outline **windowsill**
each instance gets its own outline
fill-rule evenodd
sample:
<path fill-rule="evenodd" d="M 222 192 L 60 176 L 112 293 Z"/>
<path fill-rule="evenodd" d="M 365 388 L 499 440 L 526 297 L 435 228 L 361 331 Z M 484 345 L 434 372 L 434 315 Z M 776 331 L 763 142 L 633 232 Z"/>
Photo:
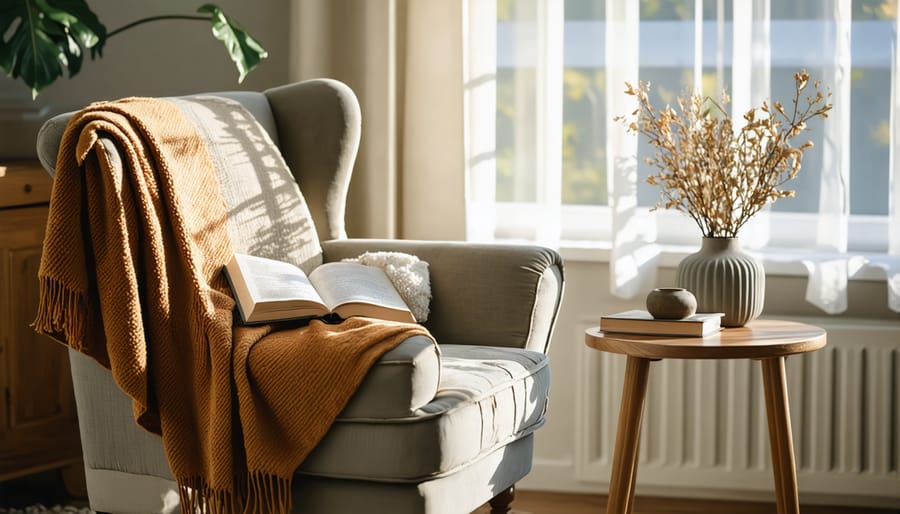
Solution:
<path fill-rule="evenodd" d="M 769 249 L 761 251 L 752 250 L 747 252 L 762 260 L 768 276 L 808 277 L 809 271 L 801 260 L 806 259 L 822 261 L 849 259 L 850 280 L 883 281 L 887 278 L 886 270 L 889 264 L 900 267 L 900 257 L 890 256 L 883 254 L 833 254 L 804 252 L 787 250 Z M 607 243 L 602 243 L 587 241 L 567 241 L 562 243 L 560 253 L 565 261 L 609 263 L 611 255 L 611 246 Z M 664 268 L 676 268 L 682 258 L 697 251 L 696 247 L 677 245 L 660 245 L 659 265 Z"/>

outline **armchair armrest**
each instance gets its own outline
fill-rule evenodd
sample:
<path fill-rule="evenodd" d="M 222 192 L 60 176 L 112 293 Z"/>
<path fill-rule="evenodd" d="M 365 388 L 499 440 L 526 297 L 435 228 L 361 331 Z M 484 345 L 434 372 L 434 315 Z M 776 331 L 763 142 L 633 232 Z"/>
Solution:
<path fill-rule="evenodd" d="M 357 256 L 368 251 L 392 251 L 412 254 L 429 263 L 432 297 L 429 318 L 425 325 L 440 343 L 516 347 L 543 352 L 547 349 L 562 297 L 564 277 L 562 260 L 556 251 L 538 246 L 454 242 L 359 239 L 327 241 L 323 243 L 324 258 L 326 262 Z"/>

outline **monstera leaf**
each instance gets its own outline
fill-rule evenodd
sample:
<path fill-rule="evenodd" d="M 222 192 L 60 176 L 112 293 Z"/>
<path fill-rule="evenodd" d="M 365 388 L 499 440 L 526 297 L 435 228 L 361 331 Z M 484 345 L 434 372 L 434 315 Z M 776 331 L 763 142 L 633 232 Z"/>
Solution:
<path fill-rule="evenodd" d="M 218 7 L 212 4 L 205 4 L 199 8 L 198 12 L 211 14 L 212 32 L 215 37 L 223 42 L 232 60 L 235 64 L 239 73 L 238 83 L 242 82 L 246 75 L 260 63 L 262 59 L 267 57 L 267 52 L 259 43 L 237 25 L 235 21 L 229 17 Z"/>
<path fill-rule="evenodd" d="M 21 79 L 32 91 L 33 98 L 44 88 L 62 76 L 66 70 L 70 78 L 80 71 L 85 50 L 90 50 L 91 58 L 101 57 L 103 48 L 110 37 L 140 24 L 167 19 L 205 20 L 212 22 L 213 36 L 222 41 L 239 72 L 239 82 L 267 56 L 265 49 L 217 6 L 208 3 L 197 10 L 207 16 L 166 15 L 143 18 L 109 33 L 84 0 L 0 0 L 0 67 L 14 79 Z"/>
<path fill-rule="evenodd" d="M 52 83 L 67 70 L 70 77 L 80 72 L 83 56 L 83 49 L 91 49 L 92 55 L 99 54 L 106 39 L 106 29 L 83 0 L 4 0 L 0 12 L 0 35 L 4 35 L 0 47 L 0 67 L 13 78 L 23 80 L 31 89 L 34 97 L 43 88 Z"/>

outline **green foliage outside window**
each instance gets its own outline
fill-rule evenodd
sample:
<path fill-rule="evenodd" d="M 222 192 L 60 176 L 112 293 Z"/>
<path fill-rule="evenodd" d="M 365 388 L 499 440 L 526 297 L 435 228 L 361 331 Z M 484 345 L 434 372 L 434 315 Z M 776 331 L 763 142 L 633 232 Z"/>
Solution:
<path fill-rule="evenodd" d="M 618 113 L 606 112 L 604 70 L 600 68 L 578 68 L 569 66 L 563 72 L 562 199 L 564 204 L 591 205 L 607 205 L 606 136 L 606 119 Z M 889 145 L 889 105 L 891 76 L 889 68 L 866 68 L 857 66 L 852 69 L 851 104 L 851 213 L 883 215 L 887 208 Z M 497 82 L 497 201 L 534 201 L 535 178 L 515 175 L 531 168 L 525 163 L 516 163 L 516 130 L 521 128 L 516 117 L 516 80 L 533 81 L 533 68 L 498 69 Z M 653 82 L 653 102 L 662 105 L 670 103 L 687 88 L 693 87 L 693 69 L 641 67 L 641 78 Z M 640 0 L 641 21 L 676 21 L 693 22 L 693 0 Z M 817 208 L 820 156 L 815 154 L 804 166 L 802 198 L 786 200 L 775 206 L 777 210 L 812 212 Z M 897 19 L 898 0 L 852 0 L 852 22 L 882 21 Z M 771 2 L 771 20 L 816 20 L 822 17 L 822 5 L 816 0 Z M 565 18 L 567 22 L 603 21 L 605 15 L 605 2 L 601 0 L 565 0 Z M 521 23 L 534 22 L 534 13 L 526 13 L 524 7 L 531 3 L 512 0 L 497 0 L 499 22 Z M 719 79 L 713 66 L 703 70 L 702 91 L 713 98 L 723 90 L 731 91 L 731 69 L 727 65 Z M 648 171 L 639 165 L 638 174 L 639 203 L 651 206 L 657 195 L 642 183 Z M 715 20 L 717 1 L 703 1 L 705 20 Z M 771 73 L 774 94 L 786 87 L 777 80 L 785 71 L 774 67 Z M 743 0 L 724 1 L 726 21 L 732 16 L 731 3 Z M 643 145 L 639 149 L 638 161 L 646 151 Z"/>
<path fill-rule="evenodd" d="M 607 205 L 606 143 L 605 74 L 602 70 L 575 68 L 566 68 L 563 75 L 564 81 L 564 105 L 562 192 L 562 200 L 563 204 L 598 205 Z"/>

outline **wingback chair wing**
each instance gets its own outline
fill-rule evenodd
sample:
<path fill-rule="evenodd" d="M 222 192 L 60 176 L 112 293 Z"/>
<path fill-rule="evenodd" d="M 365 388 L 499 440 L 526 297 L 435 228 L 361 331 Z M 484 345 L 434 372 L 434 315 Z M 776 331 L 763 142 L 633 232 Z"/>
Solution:
<path fill-rule="evenodd" d="M 361 130 L 360 109 L 353 91 L 337 81 L 321 79 L 287 85 L 260 92 L 212 93 L 238 101 L 257 119 L 278 146 L 308 204 L 322 245 L 324 262 L 355 257 L 367 251 L 399 251 L 413 254 L 429 263 L 432 297 L 427 327 L 438 341 L 440 350 L 424 337 L 412 337 L 384 355 L 375 365 L 321 443 L 297 470 L 293 486 L 294 512 L 315 514 L 388 513 L 464 514 L 497 497 L 495 512 L 507 512 L 510 488 L 531 470 L 534 431 L 544 423 L 550 384 L 550 370 L 546 353 L 563 292 L 563 269 L 559 255 L 550 249 L 532 246 L 417 241 L 348 239 L 344 225 L 346 197 Z M 178 512 L 178 494 L 159 439 L 135 425 L 130 400 L 116 386 L 110 373 L 90 358 L 70 352 L 90 504 L 97 512 L 140 514 Z M 40 162 L 53 175 L 61 135 L 70 115 L 60 115 L 46 122 L 37 141 Z M 263 180 L 252 172 L 222 187 L 241 187 Z M 112 140 L 103 140 L 104 150 L 114 157 L 118 150 Z"/>

